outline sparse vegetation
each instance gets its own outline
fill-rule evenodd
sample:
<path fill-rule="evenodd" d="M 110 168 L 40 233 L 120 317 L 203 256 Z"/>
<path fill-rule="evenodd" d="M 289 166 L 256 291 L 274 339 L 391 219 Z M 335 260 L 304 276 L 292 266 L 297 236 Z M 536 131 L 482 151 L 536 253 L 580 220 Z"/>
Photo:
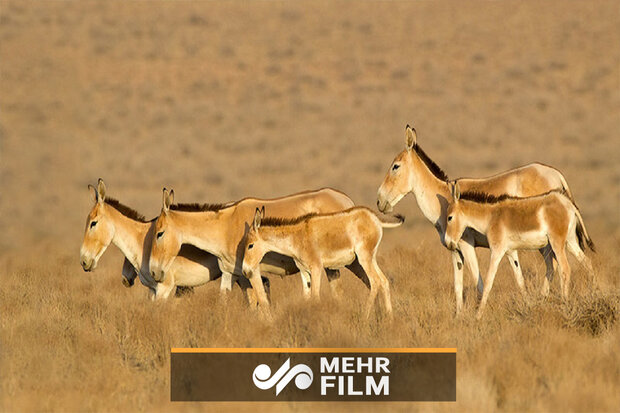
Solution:
<path fill-rule="evenodd" d="M 617 411 L 620 404 L 620 260 L 617 253 L 620 243 L 618 132 L 620 128 L 620 15 L 617 2 L 445 3 L 290 3 L 220 4 L 190 3 L 28 2 L 0 1 L 0 411 L 350 411 Z M 362 314 L 366 288 L 350 273 L 343 271 L 341 300 L 333 298 L 325 281 L 321 304 L 303 303 L 299 278 L 271 278 L 274 324 L 267 323 L 248 310 L 238 288 L 223 300 L 216 282 L 164 303 L 152 303 L 140 283 L 127 290 L 121 283 L 122 256 L 112 245 L 95 273 L 83 273 L 79 264 L 79 247 L 91 198 L 86 185 L 104 177 L 110 194 L 151 218 L 158 214 L 164 185 L 183 195 L 179 202 L 223 202 L 247 196 L 271 197 L 329 185 L 348 193 L 359 205 L 375 206 L 377 189 L 395 154 L 403 148 L 403 128 L 413 121 L 422 147 L 451 177 L 487 175 L 536 160 L 560 168 L 567 179 L 599 252 L 592 255 L 596 271 L 595 285 L 573 259 L 572 289 L 568 303 L 560 300 L 557 275 L 549 298 L 540 297 L 544 264 L 538 253 L 521 253 L 528 295 L 520 297 L 507 262 L 501 264 L 483 321 L 475 321 L 476 291 L 467 275 L 464 317 L 455 320 L 452 268 L 448 254 L 410 196 L 396 208 L 408 218 L 402 227 L 385 233 L 377 260 L 391 283 L 394 320 L 389 324 L 379 310 L 369 323 Z M 171 404 L 169 400 L 169 348 L 174 347 L 458 347 L 457 403 L 330 404 Z M 479 251 L 481 269 L 487 266 L 488 251 Z"/>

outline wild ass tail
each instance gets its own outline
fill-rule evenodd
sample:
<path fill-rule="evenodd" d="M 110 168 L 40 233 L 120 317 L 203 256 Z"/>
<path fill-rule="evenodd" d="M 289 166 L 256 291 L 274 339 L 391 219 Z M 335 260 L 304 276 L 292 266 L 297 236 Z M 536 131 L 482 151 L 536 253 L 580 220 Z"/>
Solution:
<path fill-rule="evenodd" d="M 559 175 L 562 186 L 563 194 L 568 197 L 575 206 L 576 206 L 576 204 L 571 191 L 570 190 L 566 180 L 562 173 L 558 171 L 558 175 Z"/>
<path fill-rule="evenodd" d="M 397 227 L 403 224 L 405 220 L 405 217 L 399 214 L 394 214 L 396 215 L 384 215 L 380 217 L 378 216 L 380 222 L 382 227 L 385 228 L 392 228 Z"/>
<path fill-rule="evenodd" d="M 595 246 L 589 235 L 587 231 L 580 212 L 578 208 L 575 208 L 575 213 L 578 219 L 576 227 L 576 235 L 577 235 L 580 248 L 585 252 L 585 244 L 594 252 L 596 252 Z"/>

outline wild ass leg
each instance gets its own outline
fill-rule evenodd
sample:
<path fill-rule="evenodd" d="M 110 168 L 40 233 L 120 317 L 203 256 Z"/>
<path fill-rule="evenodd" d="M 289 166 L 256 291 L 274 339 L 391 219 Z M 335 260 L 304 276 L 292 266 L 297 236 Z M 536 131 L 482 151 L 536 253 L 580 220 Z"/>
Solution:
<path fill-rule="evenodd" d="M 376 255 L 373 259 L 373 268 L 378 277 L 379 282 L 386 311 L 387 314 L 390 319 L 392 318 L 392 307 L 390 293 L 390 286 L 389 281 L 379 266 L 376 260 Z"/>
<path fill-rule="evenodd" d="M 300 269 L 301 280 L 302 286 L 302 291 L 304 299 L 309 299 L 311 295 L 311 287 L 312 283 L 311 278 L 311 274 L 309 271 Z"/>
<path fill-rule="evenodd" d="M 237 282 L 248 303 L 251 308 L 258 306 L 258 300 L 256 295 L 251 287 L 250 280 L 245 277 L 238 277 Z"/>
<path fill-rule="evenodd" d="M 245 277 L 241 276 L 236 279 L 237 283 L 241 289 L 250 307 L 255 307 L 259 304 L 257 295 L 251 285 L 250 280 Z M 268 277 L 261 277 L 263 286 L 265 290 L 268 302 L 270 302 L 270 283 Z"/>
<path fill-rule="evenodd" d="M 586 256 L 583 250 L 579 246 L 578 241 L 575 236 L 574 238 L 569 238 L 567 243 L 567 247 L 569 251 L 573 254 L 583 267 L 588 271 L 588 275 L 590 279 L 593 283 L 595 280 L 593 267 L 590 258 Z"/>
<path fill-rule="evenodd" d="M 174 275 L 169 273 L 165 278 L 164 282 L 157 283 L 155 295 L 155 300 L 165 300 L 169 297 L 172 292 L 176 290 L 176 285 L 174 281 Z"/>
<path fill-rule="evenodd" d="M 229 291 L 231 291 L 232 287 L 233 280 L 233 276 L 230 272 L 222 271 L 222 274 L 220 284 L 220 292 L 223 296 L 224 295 Z"/>
<path fill-rule="evenodd" d="M 125 258 L 122 269 L 122 282 L 125 287 L 130 287 L 134 285 L 135 279 L 138 275 L 134 267 L 129 260 Z"/>
<path fill-rule="evenodd" d="M 320 302 L 320 288 L 322 279 L 325 273 L 325 269 L 321 266 L 318 266 L 312 269 L 311 276 L 311 294 L 313 299 Z"/>
<path fill-rule="evenodd" d="M 555 255 L 549 244 L 548 245 L 540 249 L 539 250 L 545 261 L 546 267 L 546 271 L 545 278 L 543 281 L 542 291 L 541 292 L 544 297 L 548 296 L 550 288 L 550 282 L 552 282 L 553 276 L 555 271 L 554 264 L 554 257 Z"/>
<path fill-rule="evenodd" d="M 359 256 L 351 263 L 345 267 L 352 272 L 366 285 L 370 292 L 367 301 L 365 311 L 365 317 L 369 318 L 373 303 L 377 293 L 376 288 L 371 279 L 371 276 L 366 269 L 360 262 Z"/>
<path fill-rule="evenodd" d="M 257 272 L 255 272 L 250 275 L 249 280 L 251 284 L 257 299 L 260 309 L 264 310 L 269 315 L 269 303 L 264 289 L 261 275 Z"/>
<path fill-rule="evenodd" d="M 524 280 L 518 258 L 518 254 L 516 250 L 510 250 L 506 252 L 506 256 L 509 261 L 513 271 L 517 285 L 519 288 L 522 295 L 525 295 L 526 291 L 525 290 Z"/>
<path fill-rule="evenodd" d="M 465 236 L 459 241 L 458 246 L 463 256 L 463 259 L 467 265 L 471 275 L 473 283 L 477 286 L 478 300 L 481 298 L 483 290 L 483 281 L 479 269 L 478 261 L 476 256 L 473 237 L 469 236 Z"/>
<path fill-rule="evenodd" d="M 463 262 L 461 258 L 461 254 L 457 251 L 452 251 L 452 258 L 454 273 L 454 288 L 456 299 L 456 315 L 459 316 L 462 310 L 463 302 Z"/>
<path fill-rule="evenodd" d="M 370 257 L 363 256 L 358 255 L 359 261 L 360 264 L 368 278 L 370 286 L 370 291 L 367 300 L 365 314 L 366 318 L 370 317 L 371 310 L 373 309 L 377 294 L 378 290 L 382 286 L 380 276 L 376 271 L 374 267 L 374 260 Z"/>
<path fill-rule="evenodd" d="M 505 250 L 495 250 L 491 249 L 491 256 L 488 270 L 487 275 L 484 282 L 484 287 L 483 294 L 478 311 L 476 316 L 477 320 L 481 318 L 485 308 L 490 292 L 492 288 L 495 276 L 500 262 L 504 255 Z"/>
<path fill-rule="evenodd" d="M 346 268 L 350 270 L 352 272 L 365 284 L 368 289 L 370 289 L 370 282 L 368 277 L 365 271 L 361 265 L 360 264 L 358 259 L 356 258 L 352 263 L 346 266 Z"/>
<path fill-rule="evenodd" d="M 571 270 L 566 256 L 565 247 L 564 249 L 565 242 L 557 240 L 550 243 L 556 256 L 558 261 L 558 267 L 560 275 L 560 280 L 562 295 L 565 300 L 568 299 L 570 280 Z"/>
<path fill-rule="evenodd" d="M 326 273 L 330 288 L 332 294 L 335 298 L 339 299 L 341 296 L 341 282 L 340 277 L 341 275 L 339 270 L 336 270 L 325 268 Z"/>

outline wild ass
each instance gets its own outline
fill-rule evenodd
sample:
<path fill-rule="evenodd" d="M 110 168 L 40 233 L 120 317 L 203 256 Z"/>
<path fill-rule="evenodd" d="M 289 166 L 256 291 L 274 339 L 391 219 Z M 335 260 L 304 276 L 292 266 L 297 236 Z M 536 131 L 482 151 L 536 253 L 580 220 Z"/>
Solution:
<path fill-rule="evenodd" d="M 174 191 L 168 192 L 164 187 L 162 211 L 156 222 L 155 229 L 156 235 L 152 242 L 150 265 L 151 273 L 156 281 L 164 278 L 179 251 L 182 244 L 190 244 L 217 256 L 223 279 L 242 276 L 243 240 L 248 231 L 256 208 L 264 206 L 268 214 L 287 218 L 291 218 L 310 213 L 325 213 L 341 211 L 354 206 L 353 201 L 343 193 L 330 188 L 304 192 L 270 200 L 247 198 L 228 204 L 174 204 Z M 273 253 L 265 255 L 260 267 L 265 272 L 277 275 L 290 275 L 299 272 L 292 258 Z M 268 303 L 262 285 L 258 286 L 255 280 L 252 284 L 260 303 L 264 305 Z M 305 295 L 309 294 L 310 280 L 302 275 L 302 286 Z M 339 278 L 339 271 L 327 270 L 330 281 Z"/>
<path fill-rule="evenodd" d="M 395 157 L 386 176 L 378 190 L 377 206 L 381 212 L 389 212 L 407 193 L 413 193 L 423 214 L 435 227 L 442 243 L 445 247 L 446 209 L 451 196 L 447 176 L 439 166 L 431 160 L 417 143 L 416 130 L 407 125 L 405 133 L 406 148 Z M 458 182 L 464 191 L 478 191 L 495 195 L 508 194 L 514 196 L 532 196 L 556 189 L 563 189 L 572 200 L 571 194 L 565 179 L 559 171 L 549 166 L 538 163 L 533 163 L 486 178 L 459 178 Z M 461 312 L 463 300 L 463 260 L 467 263 L 473 280 L 478 286 L 478 293 L 482 293 L 483 286 L 474 247 L 489 247 L 485 236 L 468 228 L 459 242 L 458 250 L 452 252 L 457 315 Z M 507 254 L 519 288 L 524 292 L 524 284 L 521 269 L 516 251 L 512 251 Z M 548 290 L 548 280 L 542 288 Z"/>
<path fill-rule="evenodd" d="M 114 243 L 126 257 L 123 267 L 123 285 L 132 286 L 137 275 L 144 286 L 149 288 L 152 299 L 166 299 L 177 286 L 197 286 L 219 278 L 221 274 L 216 257 L 189 245 L 184 245 L 169 271 L 170 276 L 160 283 L 155 281 L 150 275 L 149 266 L 150 249 L 154 232 L 155 220 L 148 221 L 140 214 L 116 200 L 106 196 L 106 186 L 100 178 L 96 187 L 88 186 L 93 190 L 95 202 L 87 218 L 84 237 L 80 252 L 80 261 L 84 271 L 94 271 L 100 258 L 106 250 L 110 243 Z M 245 293 L 250 285 L 247 281 L 241 280 L 240 286 Z"/>
<path fill-rule="evenodd" d="M 558 261 L 561 289 L 564 299 L 568 298 L 571 270 L 566 256 L 565 247 L 593 274 L 592 266 L 589 258 L 584 254 L 586 242 L 591 251 L 595 251 L 594 244 L 588 234 L 580 212 L 573 202 L 559 191 L 553 191 L 532 197 L 520 198 L 503 195 L 498 197 L 478 192 L 460 193 L 460 183 L 452 184 L 452 200 L 447 209 L 447 227 L 444 240 L 450 250 L 456 250 L 461 244 L 457 243 L 468 226 L 486 236 L 491 253 L 489 267 L 484 283 L 483 295 L 477 315 L 478 320 L 482 315 L 492 288 L 499 263 L 503 256 L 511 251 L 522 249 L 541 249 L 546 246 L 550 246 Z M 550 253 L 545 259 L 552 260 Z"/>
<path fill-rule="evenodd" d="M 374 212 L 364 207 L 355 207 L 344 211 L 328 214 L 311 214 L 292 219 L 272 218 L 264 218 L 264 209 L 256 209 L 253 224 L 246 238 L 243 271 L 254 285 L 260 278 L 259 264 L 266 253 L 273 252 L 292 257 L 301 272 L 311 279 L 312 297 L 319 299 L 320 283 L 326 268 L 335 269 L 346 267 L 362 279 L 370 290 L 366 307 L 366 316 L 368 317 L 379 289 L 381 291 L 387 313 L 391 316 L 392 310 L 390 296 L 389 281 L 377 264 L 376 255 L 383 233 L 383 228 L 397 227 L 405 220 L 399 216 L 396 222 L 387 222 L 380 219 Z"/>

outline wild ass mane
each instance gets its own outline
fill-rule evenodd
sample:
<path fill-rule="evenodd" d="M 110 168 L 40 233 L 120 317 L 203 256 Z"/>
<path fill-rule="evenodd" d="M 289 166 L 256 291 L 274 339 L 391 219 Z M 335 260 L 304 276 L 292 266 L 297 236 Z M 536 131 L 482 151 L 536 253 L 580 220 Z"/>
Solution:
<path fill-rule="evenodd" d="M 439 179 L 446 182 L 448 181 L 448 175 L 428 156 L 417 143 L 413 147 L 416 152 L 425 165 L 426 165 L 433 175 Z"/>
<path fill-rule="evenodd" d="M 206 203 L 202 204 L 198 203 L 179 203 L 170 205 L 170 209 L 183 212 L 200 212 L 211 211 L 216 212 L 228 207 L 235 205 L 237 203 Z"/>
<path fill-rule="evenodd" d="M 106 198 L 104 202 L 109 205 L 115 209 L 123 215 L 133 220 L 138 221 L 144 223 L 151 222 L 142 215 L 135 210 L 121 203 L 117 199 L 111 198 Z"/>
<path fill-rule="evenodd" d="M 261 220 L 261 226 L 274 227 L 293 225 L 298 224 L 314 216 L 319 215 L 316 213 L 309 213 L 304 215 L 293 218 L 270 217 L 266 217 Z"/>
<path fill-rule="evenodd" d="M 519 200 L 545 196 L 551 193 L 558 193 L 566 196 L 566 191 L 563 189 L 554 189 L 544 193 L 529 197 L 518 197 L 512 196 L 508 194 L 502 194 L 498 196 L 486 193 L 477 191 L 471 191 L 465 192 L 460 194 L 460 200 L 473 201 L 471 202 L 492 204 L 499 203 L 506 200 Z"/>

